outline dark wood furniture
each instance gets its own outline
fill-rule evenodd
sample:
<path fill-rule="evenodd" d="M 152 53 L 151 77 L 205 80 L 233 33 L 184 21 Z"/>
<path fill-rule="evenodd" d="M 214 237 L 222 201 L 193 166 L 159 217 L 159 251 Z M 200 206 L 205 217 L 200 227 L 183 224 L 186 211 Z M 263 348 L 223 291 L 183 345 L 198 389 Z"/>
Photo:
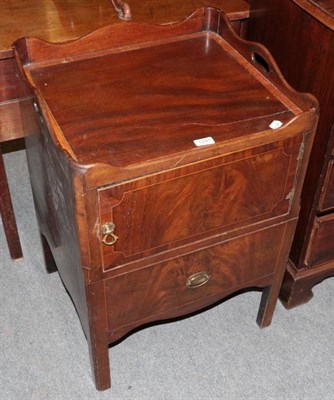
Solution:
<path fill-rule="evenodd" d="M 263 43 L 272 53 L 286 79 L 296 90 L 311 92 L 317 97 L 320 103 L 320 117 L 318 127 L 302 194 L 301 213 L 292 247 L 289 264 L 284 279 L 280 297 L 285 305 L 289 308 L 305 303 L 312 297 L 312 287 L 325 278 L 334 275 L 334 132 L 333 128 L 334 118 L 334 1 L 282 0 L 252 0 L 252 6 L 248 38 Z"/>
<path fill-rule="evenodd" d="M 35 130 L 32 117 L 32 112 L 25 111 L 26 120 L 23 128 L 20 117 L 19 107 L 29 107 L 27 90 L 24 84 L 17 79 L 11 45 L 16 39 L 26 36 L 34 36 L 46 40 L 54 42 L 76 39 L 100 27 L 119 21 L 112 4 L 117 7 L 121 4 L 121 0 L 72 0 L 68 1 L 56 0 L 32 0 L 26 1 L 20 0 L 14 1 L 0 0 L 0 12 L 1 16 L 0 39 L 0 144 L 5 142 L 22 138 Z M 173 0 L 130 0 L 132 18 L 138 21 L 150 21 L 154 23 L 165 23 L 180 20 L 186 17 L 195 9 L 208 3 L 224 10 L 231 20 L 235 30 L 244 35 L 245 30 L 245 22 L 248 17 L 249 5 L 245 0 L 184 0 L 178 3 Z M 5 171 L 1 151 L 0 153 L 1 194 L 0 201 L 0 212 L 3 222 L 12 258 L 21 258 L 22 254 Z M 120 16 L 125 16 L 121 11 Z"/>
<path fill-rule="evenodd" d="M 280 288 L 299 211 L 299 198 L 314 133 L 317 104 L 312 96 L 298 94 L 286 85 L 269 54 L 263 47 L 241 41 L 233 32 L 223 14 L 214 8 L 200 10 L 183 23 L 161 26 L 133 23 L 111 25 L 74 42 L 56 45 L 35 39 L 22 39 L 15 44 L 16 56 L 23 74 L 33 89 L 35 112 L 41 132 L 26 138 L 27 153 L 35 203 L 47 259 L 54 266 L 51 254 L 76 307 L 88 340 L 97 389 L 110 388 L 108 346 L 135 328 L 148 322 L 183 315 L 202 308 L 242 289 L 256 287 L 263 289 L 257 321 L 262 328 L 270 324 Z"/>

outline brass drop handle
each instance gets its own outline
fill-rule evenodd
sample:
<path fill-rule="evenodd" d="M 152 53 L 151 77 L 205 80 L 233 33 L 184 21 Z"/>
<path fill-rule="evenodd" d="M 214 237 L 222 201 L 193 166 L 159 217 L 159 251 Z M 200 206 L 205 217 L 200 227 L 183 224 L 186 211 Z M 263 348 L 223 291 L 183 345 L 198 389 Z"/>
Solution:
<path fill-rule="evenodd" d="M 111 246 L 115 244 L 118 239 L 118 236 L 113 233 L 115 228 L 115 224 L 111 222 L 106 222 L 108 223 L 103 224 L 101 230 L 103 235 L 102 242 L 103 243 L 108 246 Z M 109 238 L 110 236 L 110 240 Z"/>
<path fill-rule="evenodd" d="M 188 277 L 186 281 L 186 286 L 191 289 L 200 287 L 208 282 L 210 278 L 210 275 L 206 272 L 198 272 Z"/>

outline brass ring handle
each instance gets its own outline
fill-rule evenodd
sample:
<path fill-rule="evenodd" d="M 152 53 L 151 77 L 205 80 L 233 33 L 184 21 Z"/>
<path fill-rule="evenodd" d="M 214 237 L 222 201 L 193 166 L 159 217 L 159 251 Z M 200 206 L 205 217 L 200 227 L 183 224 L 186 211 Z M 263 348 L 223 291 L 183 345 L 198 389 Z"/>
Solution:
<path fill-rule="evenodd" d="M 115 227 L 114 223 L 110 222 L 108 222 L 103 225 L 101 230 L 103 235 L 104 235 L 101 242 L 108 246 L 111 246 L 115 244 L 118 239 L 118 236 L 113 233 L 115 228 Z M 111 240 L 107 240 L 110 236 Z"/>
<path fill-rule="evenodd" d="M 115 244 L 118 239 L 118 236 L 112 233 L 110 234 L 105 234 L 103 238 L 102 237 L 102 242 L 108 246 L 111 246 Z M 109 242 L 108 239 L 109 235 L 111 238 L 111 239 Z"/>
<path fill-rule="evenodd" d="M 198 272 L 188 277 L 186 281 L 186 286 L 191 289 L 200 287 L 208 282 L 210 278 L 210 276 L 208 273 L 204 272 Z"/>

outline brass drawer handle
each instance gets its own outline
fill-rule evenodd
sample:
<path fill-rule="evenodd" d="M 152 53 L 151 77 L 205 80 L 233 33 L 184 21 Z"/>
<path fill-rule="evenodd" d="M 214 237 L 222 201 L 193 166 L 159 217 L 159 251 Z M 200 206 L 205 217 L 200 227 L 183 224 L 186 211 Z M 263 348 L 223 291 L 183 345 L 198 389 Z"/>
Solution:
<path fill-rule="evenodd" d="M 208 273 L 204 272 L 198 272 L 188 277 L 186 281 L 186 286 L 191 289 L 199 287 L 205 284 L 209 281 L 210 277 L 210 276 Z"/>
<path fill-rule="evenodd" d="M 108 246 L 111 246 L 115 244 L 118 239 L 118 236 L 113 233 L 115 228 L 115 224 L 110 222 L 103 224 L 103 225 L 101 230 L 103 235 L 102 242 L 103 243 Z M 110 237 L 110 240 L 107 239 Z"/>

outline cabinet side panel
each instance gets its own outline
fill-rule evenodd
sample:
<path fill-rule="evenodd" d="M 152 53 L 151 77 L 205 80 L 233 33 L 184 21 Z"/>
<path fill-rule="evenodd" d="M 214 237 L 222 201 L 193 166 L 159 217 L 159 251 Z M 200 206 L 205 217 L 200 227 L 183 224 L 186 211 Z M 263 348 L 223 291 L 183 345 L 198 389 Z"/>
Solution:
<path fill-rule="evenodd" d="M 75 209 L 72 176 L 66 157 L 54 146 L 42 116 L 38 114 L 39 123 L 35 125 L 40 127 L 39 131 L 32 135 L 26 137 L 26 146 L 28 163 L 34 200 L 40 231 L 46 238 L 50 247 L 62 280 L 73 301 L 78 313 L 86 335 L 88 331 L 88 323 L 84 281 L 81 263 Z"/>

